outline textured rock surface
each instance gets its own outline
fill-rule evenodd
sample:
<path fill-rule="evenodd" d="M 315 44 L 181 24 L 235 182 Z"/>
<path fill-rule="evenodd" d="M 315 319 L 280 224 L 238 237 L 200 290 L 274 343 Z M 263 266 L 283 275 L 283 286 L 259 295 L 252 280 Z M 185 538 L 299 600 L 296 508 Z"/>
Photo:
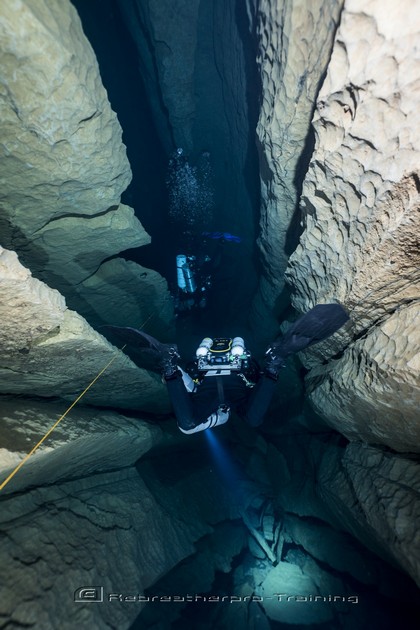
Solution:
<path fill-rule="evenodd" d="M 73 285 L 81 283 L 95 273 L 103 260 L 120 253 L 123 248 L 138 247 L 150 243 L 150 237 L 141 227 L 134 215 L 133 208 L 120 204 L 103 213 L 82 220 L 78 217 L 65 217 L 52 220 L 44 227 L 36 231 L 24 255 L 26 259 L 31 258 L 31 271 L 43 273 L 49 277 L 53 277 L 59 286 L 60 280 L 59 274 L 62 267 L 66 269 L 64 283 Z M 48 252 L 48 256 L 42 261 L 40 252 Z M 78 292 L 78 286 L 73 289 Z"/>
<path fill-rule="evenodd" d="M 298 200 L 300 184 L 304 174 L 302 170 L 310 156 L 305 154 L 314 102 L 329 60 L 335 31 L 344 0 L 336 0 L 327 3 L 323 0 L 292 0 L 280 3 L 269 0 L 262 0 L 258 5 L 257 33 L 259 37 L 259 64 L 262 86 L 262 100 L 257 132 L 260 149 L 260 171 L 262 199 L 259 242 L 264 268 L 258 292 L 253 305 L 254 324 L 258 327 L 262 316 L 267 324 L 267 338 L 278 331 L 277 316 L 287 303 L 287 295 L 282 299 L 281 294 L 284 287 L 284 273 L 291 244 L 295 238 L 293 220 Z"/>
<path fill-rule="evenodd" d="M 334 571 L 351 574 L 360 584 L 375 585 L 385 593 L 392 589 L 394 580 L 390 574 L 386 575 L 386 566 L 374 565 L 373 555 L 355 545 L 343 531 L 353 536 L 374 553 L 409 574 L 420 585 L 420 539 L 419 535 L 420 503 L 419 495 L 420 465 L 416 458 L 393 453 L 359 442 L 343 444 L 342 438 L 332 432 L 328 437 L 325 431 L 309 436 L 307 432 L 303 433 L 286 424 L 283 429 L 279 428 L 278 435 L 271 433 L 271 444 L 266 457 L 267 467 L 276 495 L 276 503 L 283 511 L 283 530 L 287 542 L 292 541 L 304 549 L 324 567 L 331 566 Z"/>
<path fill-rule="evenodd" d="M 31 276 L 30 272 L 20 264 L 15 253 L 0 248 L 0 319 L 2 323 L 0 334 L 0 393 L 17 394 L 73 399 L 82 392 L 98 373 L 112 358 L 117 357 L 100 379 L 84 397 L 85 403 L 126 408 L 136 408 L 156 412 L 169 410 L 165 389 L 158 377 L 140 369 L 88 325 L 86 321 L 76 313 L 67 309 L 64 298 L 57 292 Z"/>
<path fill-rule="evenodd" d="M 62 216 L 94 215 L 105 211 L 118 204 L 120 195 L 130 181 L 131 175 L 121 138 L 121 131 L 115 114 L 111 109 L 101 81 L 95 56 L 83 32 L 76 12 L 70 2 L 24 0 L 20 2 L 2 3 L 0 17 L 2 52 L 2 158 L 3 222 L 19 229 L 23 237 L 29 237 L 52 219 Z"/>
<path fill-rule="evenodd" d="M 420 131 L 414 123 L 418 109 L 420 57 L 417 44 L 420 31 L 420 9 L 417 3 L 406 0 L 397 8 L 390 2 L 348 0 L 345 5 L 326 79 L 320 92 L 314 117 L 316 147 L 303 188 L 302 205 L 305 216 L 305 230 L 299 246 L 290 260 L 288 278 L 293 287 L 293 304 L 303 312 L 317 302 L 326 302 L 337 299 L 350 308 L 354 324 L 352 333 L 343 334 L 319 356 L 330 356 L 349 346 L 342 358 L 330 367 L 316 369 L 310 376 L 313 403 L 328 421 L 351 437 L 384 444 L 402 451 L 418 450 L 419 421 L 418 412 L 420 400 L 418 374 L 420 339 L 418 330 L 420 283 L 419 271 L 420 253 L 418 236 L 420 227 L 418 169 L 420 149 Z"/>
<path fill-rule="evenodd" d="M 141 461 L 137 471 L 131 468 L 91 476 L 36 489 L 2 501 L 0 529 L 3 536 L 0 567 L 2 590 L 1 615 L 18 625 L 33 623 L 48 629 L 57 627 L 57 620 L 64 626 L 128 628 L 143 607 L 139 601 L 134 603 L 107 601 L 108 594 L 138 595 L 184 559 L 196 553 L 196 544 L 210 535 L 217 524 L 238 516 L 234 499 L 213 475 L 209 475 L 207 463 L 194 457 L 193 469 L 187 466 L 188 475 L 179 463 L 180 454 L 174 452 L 168 456 Z M 78 588 L 93 585 L 104 586 L 104 604 L 74 604 L 73 595 Z M 225 558 L 212 559 L 222 571 L 229 566 L 232 554 L 237 552 L 241 542 L 233 540 L 224 547 Z M 25 593 L 24 603 L 21 596 L 22 589 Z"/>
<path fill-rule="evenodd" d="M 148 591 L 157 595 L 166 595 L 173 592 L 184 594 L 192 593 L 192 585 L 194 585 L 194 593 L 206 593 L 214 591 L 214 582 L 217 577 L 217 571 L 227 573 L 232 569 L 232 558 L 237 557 L 243 549 L 245 540 L 245 528 L 239 522 L 225 522 L 213 527 L 213 532 L 199 542 L 197 546 L 197 553 L 187 558 L 165 576 Z M 137 619 L 134 628 L 151 627 L 160 627 L 164 618 L 167 629 L 175 626 L 175 620 L 180 626 L 183 620 L 179 618 L 186 609 L 188 615 L 189 604 L 181 602 L 168 608 L 167 602 L 160 602 L 156 601 L 145 609 Z M 205 615 L 210 627 L 221 627 L 214 609 L 217 603 L 205 610 Z M 241 628 L 236 619 L 237 627 Z M 194 624 L 200 623 L 195 619 Z"/>
<path fill-rule="evenodd" d="M 330 425 L 350 439 L 361 439 L 372 444 L 383 444 L 397 451 L 420 452 L 420 420 L 419 415 L 420 393 L 420 352 L 419 333 L 420 307 L 418 303 L 412 303 L 398 309 L 361 339 L 352 344 L 339 360 L 333 361 L 329 369 L 314 368 L 307 379 L 312 404 L 319 414 L 326 417 Z"/>
<path fill-rule="evenodd" d="M 47 485 L 57 481 L 78 478 L 133 465 L 145 452 L 158 443 L 161 433 L 157 425 L 147 424 L 138 419 L 129 418 L 113 412 L 92 409 L 79 404 L 67 415 L 7 484 L 1 493 L 2 495 L 23 490 L 29 487 Z M 25 401 L 10 397 L 0 396 L 0 408 L 2 428 L 0 442 L 0 477 L 2 482 L 13 469 L 38 442 L 64 413 L 65 405 L 42 401 L 29 400 Z"/>
<path fill-rule="evenodd" d="M 146 324 L 145 330 L 163 341 L 174 341 L 175 335 L 171 325 L 173 313 L 173 300 L 168 291 L 166 282 L 158 272 L 143 267 L 131 261 L 116 258 L 103 263 L 98 270 L 77 287 L 78 297 L 84 302 L 84 309 L 89 319 L 96 320 L 99 314 L 102 321 L 107 324 L 126 326 L 132 326 L 140 328 Z M 111 285 L 113 290 L 111 297 L 109 291 Z M 69 299 L 69 305 L 73 307 L 73 301 Z M 78 304 L 76 298 L 74 306 Z"/>
<path fill-rule="evenodd" d="M 157 128 L 160 133 L 162 143 L 168 154 L 173 150 L 173 145 L 182 147 L 189 153 L 193 150 L 192 127 L 196 111 L 194 90 L 195 57 L 197 44 L 197 25 L 200 0 L 190 0 L 189 2 L 164 0 L 160 2 L 135 2 L 130 3 L 122 2 L 120 5 L 139 52 L 139 58 L 153 112 L 157 119 Z"/>
<path fill-rule="evenodd" d="M 401 567 L 420 585 L 420 536 L 419 532 L 420 518 L 420 463 L 404 457 L 387 453 L 361 443 L 352 443 L 346 449 L 343 456 L 341 452 L 336 455 L 332 449 L 325 456 L 320 468 L 319 475 L 318 492 L 338 518 L 345 524 L 348 530 L 368 546 Z"/>
<path fill-rule="evenodd" d="M 320 569 L 315 563 L 311 571 L 307 565 L 304 570 L 295 564 L 285 562 L 281 562 L 269 572 L 258 591 L 258 595 L 264 598 L 263 606 L 269 618 L 285 624 L 296 624 L 300 626 L 331 622 L 334 616 L 334 609 L 326 603 L 321 602 L 316 606 L 311 605 L 302 606 L 302 600 L 293 601 L 294 594 L 303 596 L 320 594 L 320 589 L 325 589 L 324 592 L 337 592 L 340 587 L 340 582 Z M 291 595 L 292 599 L 285 604 L 285 595 Z M 273 598 L 274 593 L 284 596 L 279 600 L 278 595 Z"/>
<path fill-rule="evenodd" d="M 264 457 L 272 483 L 274 528 L 270 524 L 267 495 L 262 494 L 252 504 L 253 512 L 248 511 L 252 523 L 264 536 L 279 562 L 274 567 L 254 544 L 249 546 L 254 561 L 247 559 L 234 571 L 235 593 L 262 595 L 265 601 L 260 602 L 268 617 L 284 623 L 296 623 L 299 627 L 329 620 L 330 627 L 350 627 L 372 619 L 372 623 L 392 627 L 390 618 L 411 628 L 418 612 L 418 591 L 412 580 L 380 558 L 409 572 L 414 562 L 408 555 L 410 547 L 413 555 L 417 556 L 418 463 L 390 453 L 385 454 L 371 447 L 367 457 L 363 452 L 363 444 L 353 444 L 346 450 L 343 439 L 337 434 L 323 430 L 310 436 L 292 421 L 282 426 L 279 417 L 277 430 L 270 428 L 270 445 Z M 255 441 L 247 443 L 250 454 L 263 449 Z M 418 581 L 420 577 L 417 567 L 410 574 Z M 399 539 L 398 550 L 394 553 L 392 541 Z M 277 531 L 274 543 L 270 532 Z M 316 595 L 327 598 L 314 601 Z M 328 597 L 338 597 L 332 604 Z M 243 450 L 241 460 L 246 460 Z M 243 624 L 246 628 L 246 613 Z M 366 478 L 362 479 L 366 468 Z"/>
<path fill-rule="evenodd" d="M 82 315 L 87 315 L 83 299 L 79 297 L 76 285 L 96 271 L 102 261 L 126 249 L 140 246 L 150 241 L 131 209 L 119 204 L 121 194 L 130 183 L 131 173 L 121 136 L 121 129 L 102 85 L 96 58 L 84 34 L 76 11 L 68 0 L 58 3 L 53 0 L 25 0 L 21 2 L 0 3 L 0 28 L 2 81 L 0 92 L 1 136 L 0 162 L 2 197 L 0 224 L 2 245 L 18 252 L 21 259 L 38 277 L 64 294 Z M 118 315 L 119 308 L 111 312 L 111 305 L 117 301 L 113 280 L 107 290 L 109 304 L 105 311 L 108 318 Z M 95 305 L 96 316 L 92 323 L 102 323 L 100 305 Z M 166 287 L 162 287 L 162 299 L 168 296 Z M 141 309 L 141 294 L 137 299 Z M 167 319 L 165 329 L 171 324 Z"/>

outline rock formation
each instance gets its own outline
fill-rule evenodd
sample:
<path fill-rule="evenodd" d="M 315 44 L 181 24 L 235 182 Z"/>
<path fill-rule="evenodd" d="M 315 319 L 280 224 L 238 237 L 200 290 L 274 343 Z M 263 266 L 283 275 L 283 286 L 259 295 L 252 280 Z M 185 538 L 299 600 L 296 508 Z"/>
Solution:
<path fill-rule="evenodd" d="M 419 376 L 420 356 L 418 322 L 420 313 L 418 304 L 414 303 L 399 308 L 382 322 L 378 322 L 369 332 L 346 349 L 342 357 L 334 362 L 327 368 L 314 368 L 307 377 L 310 398 L 317 411 L 327 418 L 330 425 L 351 439 L 362 440 L 375 445 L 385 445 L 397 451 L 420 453 L 420 434 L 419 411 L 420 393 Z"/>
<path fill-rule="evenodd" d="M 238 507 L 229 489 L 208 471 L 209 462 L 190 445 L 188 455 L 188 476 L 179 464 L 180 455 L 177 451 L 178 437 L 167 436 L 166 446 L 159 447 L 162 432 L 156 427 L 111 413 L 76 409 L 70 429 L 71 442 L 61 433 L 49 451 L 34 456 L 34 462 L 26 464 L 17 475 L 14 490 L 21 489 L 21 495 L 3 496 L 0 523 L 2 544 L 0 617 L 19 626 L 32 625 L 51 629 L 64 620 L 96 627 L 104 624 L 117 628 L 127 628 L 144 606 L 144 591 L 184 559 L 195 554 L 196 545 L 216 546 L 218 554 L 207 556 L 207 564 L 201 571 L 211 586 L 216 570 L 229 570 L 232 557 L 239 553 L 245 542 L 245 530 L 238 525 L 227 522 L 238 517 Z M 26 406 L 17 414 L 29 424 L 31 437 L 39 431 L 44 421 L 56 411 L 55 406 L 38 404 L 31 409 Z M 80 589 L 96 585 L 103 588 L 103 604 L 95 606 L 77 599 Z M 38 423 L 29 420 L 32 413 L 38 413 Z M 146 456 L 151 447 L 155 447 L 155 457 Z M 137 469 L 132 464 L 140 459 Z"/>
<path fill-rule="evenodd" d="M 340 449 L 325 453 L 319 467 L 318 493 L 336 516 L 340 522 L 345 523 L 348 531 L 381 556 L 404 569 L 416 582 L 420 587 L 420 537 L 418 531 L 418 525 L 420 517 L 420 462 L 408 458 L 381 451 L 365 444 L 355 442 L 347 446 L 344 452 Z"/>
<path fill-rule="evenodd" d="M 113 412 L 85 406 L 81 400 L 69 413 L 7 483 L 2 491 L 2 497 L 16 492 L 59 482 L 86 477 L 133 466 L 140 457 L 158 443 L 162 437 L 162 433 L 157 424 L 148 423 Z M 64 408 L 62 404 L 41 399 L 17 399 L 11 396 L 2 396 L 0 400 L 2 417 L 2 448 L 0 448 L 0 465 L 2 481 L 46 433 L 63 414 Z"/>
<path fill-rule="evenodd" d="M 192 0 L 188 2 L 179 1 L 172 3 L 167 0 L 157 3 L 144 3 L 135 1 L 131 3 L 122 2 L 120 6 L 139 52 L 139 61 L 142 75 L 146 80 L 148 94 L 157 123 L 157 127 L 163 145 L 169 155 L 175 146 L 183 148 L 189 154 L 194 150 L 192 132 L 197 106 L 193 87 L 195 80 L 195 58 L 198 41 L 197 26 L 200 0 Z"/>
<path fill-rule="evenodd" d="M 262 317 L 266 323 L 266 342 L 278 332 L 278 316 L 288 303 L 287 292 L 282 295 L 285 286 L 284 275 L 288 258 L 297 238 L 296 212 L 304 170 L 310 156 L 310 124 L 314 103 L 329 61 L 334 37 L 343 1 L 335 0 L 327 4 L 322 0 L 274 2 L 270 0 L 264 0 L 258 4 L 256 31 L 259 39 L 258 65 L 261 77 L 262 97 L 257 131 L 260 159 L 261 205 L 260 231 L 258 241 L 263 263 L 263 269 L 257 293 L 253 303 L 253 325 L 258 326 Z"/>
<path fill-rule="evenodd" d="M 308 359 L 308 366 L 337 353 L 344 353 L 326 367 L 318 366 L 308 376 L 312 402 L 329 423 L 349 437 L 386 445 L 399 451 L 418 452 L 420 385 L 418 379 L 420 355 L 419 319 L 420 253 L 418 235 L 420 226 L 418 160 L 420 141 L 419 129 L 413 124 L 418 108 L 419 75 L 420 63 L 417 44 L 420 30 L 420 13 L 417 4 L 408 0 L 399 6 L 374 0 L 365 4 L 352 0 L 346 2 L 327 75 L 318 98 L 313 124 L 316 136 L 316 146 L 304 184 L 302 199 L 305 229 L 296 252 L 291 256 L 287 277 L 293 289 L 293 305 L 303 312 L 317 302 L 340 301 L 349 308 L 354 324 L 353 330 Z"/>
<path fill-rule="evenodd" d="M 395 602 L 399 602 L 397 617 L 401 623 L 414 628 L 411 620 L 416 613 L 417 589 L 410 579 L 375 555 L 386 557 L 389 563 L 401 566 L 418 580 L 416 561 L 418 542 L 414 529 L 419 504 L 415 496 L 418 485 L 415 471 L 417 464 L 401 456 L 397 463 L 391 454 L 381 454 L 376 449 L 359 444 L 343 445 L 338 436 L 327 441 L 324 433 L 297 433 L 295 420 L 270 432 L 270 444 L 239 427 L 242 439 L 238 448 L 231 444 L 235 459 L 241 463 L 242 474 L 258 480 L 260 491 L 240 513 L 248 531 L 247 550 L 243 550 L 235 568 L 229 573 L 231 590 L 222 591 L 231 605 L 206 608 L 202 618 L 196 612 L 195 625 L 201 626 L 244 628 L 251 626 L 270 629 L 271 620 L 303 626 L 328 622 L 333 627 L 353 627 L 357 621 L 390 626 L 390 613 Z M 199 546 L 198 551 L 156 583 L 148 592 L 158 595 L 170 593 L 178 588 L 187 593 L 193 582 L 200 592 L 208 595 L 216 592 L 208 580 L 208 547 Z M 153 606 L 139 616 L 135 628 L 153 627 L 163 618 L 180 623 L 180 606 L 163 608 L 164 604 Z M 220 546 L 232 533 L 226 523 L 222 537 L 213 553 L 220 562 Z M 232 485 L 228 475 L 223 475 L 226 485 Z M 215 461 L 213 473 L 219 471 Z M 240 487 L 236 488 L 236 496 L 240 495 Z M 354 537 L 363 540 L 362 546 Z M 400 482 L 404 478 L 407 488 Z"/>
<path fill-rule="evenodd" d="M 164 412 L 169 410 L 165 389 L 157 376 L 139 368 L 95 331 L 88 324 L 81 316 L 67 308 L 63 297 L 57 292 L 31 276 L 30 272 L 19 263 L 16 253 L 0 248 L 0 345 L 1 349 L 0 368 L 0 393 L 42 397 L 47 398 L 58 397 L 73 401 L 111 359 L 116 358 L 100 379 L 84 397 L 84 403 L 157 412 Z"/>
<path fill-rule="evenodd" d="M 0 10 L 0 26 L 2 81 L 0 106 L 1 118 L 2 151 L 0 157 L 2 200 L 0 219 L 2 245 L 18 252 L 21 259 L 38 277 L 64 294 L 70 305 L 96 325 L 118 318 L 120 297 L 113 286 L 118 279 L 111 280 L 109 266 L 107 271 L 110 282 L 105 292 L 108 304 L 104 311 L 103 303 L 96 303 L 94 294 L 87 309 L 83 292 L 85 281 L 101 283 L 101 263 L 125 249 L 139 247 L 150 241 L 132 210 L 120 203 L 120 196 L 130 182 L 131 174 L 116 115 L 111 109 L 100 76 L 96 58 L 82 30 L 79 18 L 70 2 L 57 3 L 50 0 L 27 0 L 17 3 L 2 3 Z M 159 300 L 147 306 L 161 311 L 162 334 L 167 335 L 171 325 L 172 309 L 167 288 L 162 285 Z M 131 314 L 126 307 L 126 320 L 131 315 L 132 326 L 138 324 L 138 311 L 144 309 L 138 285 L 138 303 Z M 138 275 L 148 272 L 139 266 Z"/>
<path fill-rule="evenodd" d="M 202 485 L 202 475 L 197 474 L 179 486 L 163 507 L 133 467 L 125 470 L 98 474 L 90 477 L 57 485 L 53 488 L 39 489 L 2 505 L 1 530 L 9 530 L 3 541 L 2 581 L 7 587 L 1 601 L 1 615 L 20 627 L 30 623 L 47 628 L 55 627 L 58 620 L 71 619 L 71 624 L 127 628 L 139 613 L 144 604 L 138 600 L 129 607 L 126 601 L 118 602 L 118 597 L 141 597 L 144 589 L 194 551 L 194 544 L 211 533 L 213 528 L 229 511 L 227 497 L 222 497 L 217 486 L 208 488 L 211 493 L 201 503 L 195 502 L 194 510 L 185 511 L 183 519 L 175 518 L 173 512 L 175 504 L 183 495 L 195 491 L 198 497 L 197 485 Z M 73 600 L 79 588 L 100 585 L 104 590 L 104 604 L 95 606 Z M 213 495 L 220 505 L 219 516 L 213 515 L 213 522 L 207 522 L 206 501 Z M 223 540 L 225 556 L 236 554 L 240 538 L 230 540 L 230 550 Z M 21 588 L 25 590 L 25 603 L 20 599 Z M 13 530 L 9 529 L 11 520 L 15 523 Z M 114 594 L 114 600 L 108 601 L 109 594 Z M 48 504 L 50 508 L 40 507 L 40 503 Z"/>

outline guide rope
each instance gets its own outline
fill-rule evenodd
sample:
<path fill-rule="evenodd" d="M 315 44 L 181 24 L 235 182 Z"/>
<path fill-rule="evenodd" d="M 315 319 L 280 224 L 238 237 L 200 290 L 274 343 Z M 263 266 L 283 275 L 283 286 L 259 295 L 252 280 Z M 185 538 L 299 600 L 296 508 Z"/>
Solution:
<path fill-rule="evenodd" d="M 12 471 L 0 485 L 0 491 L 2 491 L 15 475 L 36 451 L 39 447 L 56 428 L 59 424 L 88 391 L 111 365 L 119 355 L 117 352 L 113 357 L 100 371 L 83 391 L 59 418 L 54 424 L 24 458 Z M 139 329 L 141 330 L 151 318 L 153 314 L 151 314 Z M 123 351 L 127 344 L 126 344 L 118 350 Z"/>

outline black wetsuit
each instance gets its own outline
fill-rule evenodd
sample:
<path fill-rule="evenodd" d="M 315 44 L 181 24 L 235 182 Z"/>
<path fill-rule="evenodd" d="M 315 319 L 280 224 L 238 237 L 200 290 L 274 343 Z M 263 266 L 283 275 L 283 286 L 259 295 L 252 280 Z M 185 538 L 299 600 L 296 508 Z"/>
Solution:
<path fill-rule="evenodd" d="M 207 376 L 202 379 L 195 392 L 191 393 L 185 388 L 181 373 L 177 371 L 174 376 L 166 380 L 170 398 L 179 426 L 185 430 L 190 430 L 206 421 L 212 413 L 216 412 L 220 405 L 226 405 L 232 410 L 236 411 L 250 426 L 257 426 L 262 423 L 276 387 L 276 381 L 264 374 L 259 375 L 258 381 L 253 387 L 249 386 L 244 378 L 239 374 L 234 372 L 229 375 L 219 376 Z M 255 372 L 252 376 L 255 383 Z"/>

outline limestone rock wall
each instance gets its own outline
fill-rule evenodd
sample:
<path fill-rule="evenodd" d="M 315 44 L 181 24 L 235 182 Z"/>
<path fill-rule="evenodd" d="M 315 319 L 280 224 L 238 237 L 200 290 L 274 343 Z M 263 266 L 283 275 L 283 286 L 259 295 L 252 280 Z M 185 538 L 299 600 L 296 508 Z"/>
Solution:
<path fill-rule="evenodd" d="M 90 313 L 81 294 L 87 279 L 92 283 L 103 261 L 127 249 L 144 245 L 151 241 L 131 209 L 120 204 L 120 196 L 131 181 L 131 171 L 121 139 L 121 129 L 103 87 L 96 58 L 84 34 L 76 11 L 68 0 L 58 3 L 53 0 L 26 0 L 2 3 L 0 9 L 0 42 L 2 74 L 0 93 L 0 112 L 1 118 L 0 183 L 2 194 L 0 209 L 1 245 L 18 252 L 22 260 L 38 277 L 63 293 L 75 309 L 89 317 L 95 325 L 102 323 L 104 315 L 118 319 L 117 297 L 112 278 L 106 291 L 108 304 L 105 310 L 102 304 L 93 304 Z M 165 333 L 169 327 L 172 313 L 168 289 L 164 286 L 155 308 L 164 311 Z M 140 294 L 137 307 L 131 315 L 132 325 L 137 323 L 137 311 L 142 307 Z M 146 272 L 139 266 L 139 274 Z"/>
<path fill-rule="evenodd" d="M 353 329 L 339 335 L 333 343 L 306 356 L 308 366 L 335 354 L 338 359 L 326 367 L 319 366 L 308 375 L 313 405 L 330 423 L 351 438 L 382 444 L 400 451 L 418 451 L 420 387 L 418 372 L 420 357 L 420 338 L 418 329 L 420 288 L 419 207 L 419 173 L 420 131 L 413 122 L 417 117 L 420 68 L 418 41 L 420 30 L 420 9 L 417 3 L 406 0 L 398 8 L 391 2 L 346 0 L 326 78 L 318 98 L 313 123 L 316 136 L 316 146 L 304 184 L 302 198 L 305 229 L 298 248 L 290 260 L 287 276 L 293 290 L 292 304 L 303 312 L 316 303 L 338 300 L 349 308 L 353 321 Z"/>
<path fill-rule="evenodd" d="M 39 456 L 52 465 L 36 480 L 47 483 L 1 499 L 0 531 L 2 536 L 0 571 L 1 577 L 0 616 L 18 626 L 32 625 L 48 629 L 63 626 L 128 628 L 145 605 L 140 601 L 109 601 L 109 594 L 142 596 L 144 591 L 185 559 L 194 558 L 198 547 L 213 544 L 218 553 L 200 559 L 195 569 L 206 575 L 210 586 L 216 570 L 229 571 L 231 559 L 241 551 L 245 536 L 239 525 L 231 526 L 232 532 L 226 532 L 225 522 L 239 517 L 235 496 L 208 471 L 208 462 L 194 456 L 194 447 L 189 449 L 185 467 L 179 465 L 180 453 L 176 449 L 177 438 L 166 436 L 169 448 L 156 457 L 146 455 L 151 446 L 157 447 L 160 430 L 140 422 L 102 413 L 94 419 L 95 431 L 88 430 L 71 444 Z M 108 452 L 95 471 L 92 448 L 97 438 L 99 449 L 107 433 L 109 440 L 115 440 L 115 454 Z M 79 589 L 92 586 L 103 587 L 103 603 L 75 602 Z M 67 467 L 67 478 L 61 479 L 57 461 L 60 451 L 67 456 L 72 453 L 73 470 Z M 73 438 L 88 416 L 82 414 L 73 430 Z M 135 468 L 131 465 L 137 448 L 137 458 L 143 457 Z M 187 590 L 193 586 L 187 575 Z M 22 589 L 26 592 L 24 603 L 21 596 Z M 187 466 L 190 459 L 194 462 L 193 467 Z"/>
<path fill-rule="evenodd" d="M 138 418 L 131 418 L 112 412 L 85 406 L 81 400 L 63 419 L 2 489 L 1 497 L 32 488 L 89 476 L 131 466 L 145 453 L 158 444 L 163 434 L 157 424 L 147 423 Z M 11 396 L 0 396 L 0 403 L 2 430 L 0 444 L 0 477 L 2 482 L 23 459 L 63 414 L 66 408 L 62 403 L 31 399 L 17 399 Z"/>
<path fill-rule="evenodd" d="M 277 506 L 283 508 L 283 531 L 304 548 L 315 558 L 339 571 L 350 573 L 360 582 L 393 589 L 395 580 L 382 579 L 370 563 L 368 549 L 392 565 L 400 567 L 420 586 L 420 538 L 418 531 L 420 508 L 419 490 L 420 478 L 420 466 L 417 457 L 395 453 L 390 450 L 372 446 L 360 441 L 347 442 L 336 433 L 331 432 L 329 436 L 319 427 L 317 432 L 311 422 L 312 434 L 300 431 L 301 423 L 299 418 L 283 425 L 279 416 L 276 427 L 270 427 L 271 442 L 264 458 L 276 495 Z M 365 549 L 365 566 L 362 560 L 363 548 L 358 553 L 351 540 L 338 542 L 344 531 L 360 541 Z M 325 526 L 332 527 L 334 531 L 326 532 Z"/>
<path fill-rule="evenodd" d="M 419 379 L 420 357 L 418 320 L 420 315 L 418 304 L 414 302 L 399 308 L 382 322 L 373 327 L 367 334 L 350 345 L 339 360 L 332 361 L 328 368 L 314 368 L 307 377 L 307 382 L 310 399 L 319 414 L 327 418 L 330 425 L 351 440 L 362 440 L 369 443 L 385 445 L 399 452 L 420 452 L 420 425 L 419 416 L 420 386 Z"/>
<path fill-rule="evenodd" d="M 321 427 L 317 431 L 311 423 L 311 432 L 299 430 L 304 422 L 304 418 L 295 418 L 287 424 L 280 413 L 277 421 L 264 428 L 270 439 L 269 445 L 260 436 L 258 440 L 242 425 L 237 427 L 241 435 L 241 445 L 237 454 L 248 475 L 270 489 L 269 493 L 262 492 L 249 506 L 244 521 L 249 529 L 248 548 L 253 560 L 249 557 L 233 571 L 234 592 L 251 593 L 264 598 L 259 604 L 269 619 L 302 627 L 328 622 L 332 628 L 354 623 L 393 624 L 389 618 L 410 628 L 418 612 L 418 591 L 413 581 L 400 571 L 406 571 L 419 585 L 420 581 L 417 527 L 419 505 L 418 486 L 420 479 L 418 461 L 359 443 L 346 444 L 342 437 Z M 294 593 L 338 594 L 342 603 L 332 606 L 327 602 L 305 607 L 293 598 Z M 252 604 L 247 608 L 243 607 L 231 620 L 233 627 L 244 627 L 252 616 Z M 269 621 L 262 619 L 257 626 L 269 627 Z M 274 593 L 283 594 L 283 600 L 273 597 Z M 267 548 L 271 550 L 272 560 L 267 559 Z M 212 617 L 214 627 L 222 625 L 219 618 L 217 624 Z M 265 541 L 265 550 L 256 540 Z M 394 613 L 395 602 L 401 602 Z"/>
<path fill-rule="evenodd" d="M 19 263 L 16 253 L 0 248 L 0 349 L 0 393 L 42 397 L 49 398 L 58 397 L 73 401 L 111 359 L 116 358 L 100 379 L 85 395 L 83 401 L 88 404 L 137 409 L 154 412 L 169 411 L 169 407 L 166 390 L 157 376 L 139 368 L 95 331 L 88 324 L 81 316 L 67 308 L 63 297 L 57 292 L 31 276 L 30 272 Z"/>
<path fill-rule="evenodd" d="M 264 267 L 257 294 L 253 304 L 253 323 L 258 327 L 262 316 L 265 322 L 267 339 L 278 332 L 277 317 L 288 303 L 288 294 L 281 296 L 285 285 L 284 276 L 291 244 L 296 238 L 297 229 L 295 216 L 303 176 L 310 148 L 305 146 L 309 139 L 310 123 L 317 94 L 330 57 L 335 32 L 344 1 L 306 0 L 278 2 L 271 0 L 261 0 L 258 4 L 256 31 L 259 39 L 258 65 L 261 76 L 262 98 L 257 131 L 260 159 L 261 203 L 260 231 L 258 241 Z"/>
<path fill-rule="evenodd" d="M 382 451 L 366 444 L 354 442 L 350 444 L 343 452 L 334 453 L 333 447 L 324 457 L 319 468 L 317 493 L 323 498 L 331 510 L 350 532 L 384 557 L 388 557 L 394 563 L 400 566 L 420 585 L 420 538 L 418 527 L 420 516 L 419 492 L 420 488 L 420 466 L 418 461 Z"/>
<path fill-rule="evenodd" d="M 121 2 L 120 7 L 138 50 L 141 74 L 144 78 L 153 113 L 156 118 L 158 132 L 168 155 L 175 147 L 183 147 L 189 154 L 193 149 L 192 127 L 196 112 L 196 105 L 194 91 L 195 56 L 197 45 L 197 28 L 200 0 L 193 0 L 186 2 L 182 0 L 154 2 L 135 1 L 131 3 Z"/>

